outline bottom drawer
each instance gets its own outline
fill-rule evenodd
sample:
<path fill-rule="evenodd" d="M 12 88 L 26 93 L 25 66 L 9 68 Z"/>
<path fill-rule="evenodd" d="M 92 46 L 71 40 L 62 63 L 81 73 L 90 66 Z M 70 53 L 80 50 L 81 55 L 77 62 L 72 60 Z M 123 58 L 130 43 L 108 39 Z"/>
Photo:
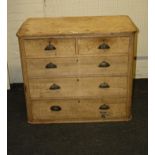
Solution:
<path fill-rule="evenodd" d="M 115 99 L 117 98 L 113 99 L 95 99 L 87 100 L 89 99 L 75 100 L 56 100 L 32 101 L 32 114 L 34 123 L 36 122 L 40 123 L 44 123 L 71 122 L 85 122 L 90 121 L 88 122 L 95 121 L 100 121 L 120 119 L 126 119 L 127 115 L 126 110 L 126 98 L 121 98 Z"/>

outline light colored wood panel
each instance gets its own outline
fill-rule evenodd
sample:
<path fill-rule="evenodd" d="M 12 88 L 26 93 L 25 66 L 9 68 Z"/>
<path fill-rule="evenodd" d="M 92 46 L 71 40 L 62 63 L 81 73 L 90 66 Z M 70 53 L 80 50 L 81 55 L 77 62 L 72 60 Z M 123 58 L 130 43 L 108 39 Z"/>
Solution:
<path fill-rule="evenodd" d="M 126 118 L 126 113 L 125 108 L 126 102 L 126 98 L 116 98 L 114 99 L 98 99 L 92 100 L 88 99 L 84 100 L 55 100 L 37 101 L 33 101 L 32 104 L 32 108 L 33 116 L 34 121 L 49 121 L 53 122 L 66 121 L 89 121 L 100 120 L 104 121 L 108 119 L 121 118 Z M 57 107 L 61 108 L 60 111 L 54 111 L 50 109 L 54 106 L 58 106 Z M 103 105 L 108 106 L 109 109 L 105 110 L 106 109 L 100 109 L 101 105 L 102 107 Z"/>
<path fill-rule="evenodd" d="M 132 115 L 131 112 L 132 99 L 133 89 L 133 70 L 134 72 L 133 67 L 134 63 L 133 65 L 134 60 L 135 44 L 134 44 L 136 40 L 135 39 L 135 34 L 134 32 L 132 36 L 130 36 L 130 37 L 129 53 L 128 54 L 128 73 L 127 88 L 128 88 L 127 91 L 127 103 L 126 110 L 128 114 L 129 117 Z"/>
<path fill-rule="evenodd" d="M 93 54 L 91 55 L 96 54 L 104 55 L 115 54 L 124 53 L 128 53 L 129 43 L 129 37 L 113 37 L 111 38 L 94 38 L 80 39 L 78 40 L 79 50 L 79 54 Z M 103 44 L 105 44 L 109 46 L 109 48 L 107 49 L 99 49 L 99 46 Z"/>
<path fill-rule="evenodd" d="M 19 38 L 18 41 L 19 41 L 20 55 L 21 59 L 22 71 L 24 83 L 24 90 L 26 103 L 27 113 L 27 117 L 29 121 L 32 121 L 32 117 L 33 117 L 32 113 L 31 104 L 30 95 L 29 84 L 29 80 L 27 75 L 27 71 L 26 64 L 24 57 L 24 46 L 23 42 L 24 43 L 23 39 Z"/>
<path fill-rule="evenodd" d="M 32 99 L 43 98 L 60 98 L 79 97 L 104 97 L 108 96 L 113 97 L 119 96 L 126 97 L 127 89 L 127 78 L 125 77 L 100 77 L 92 78 L 94 77 L 91 77 L 87 78 L 61 78 L 41 79 L 31 79 L 30 82 L 30 91 L 31 97 Z M 103 83 L 106 82 L 109 86 L 109 88 L 99 88 L 99 85 Z M 54 84 L 60 86 L 60 89 L 52 90 L 49 88 Z"/>
<path fill-rule="evenodd" d="M 43 39 L 29 40 L 25 40 L 24 43 L 26 56 L 31 57 L 39 58 L 40 57 L 47 57 L 59 55 L 72 56 L 76 55 L 75 54 L 75 40 L 73 39 L 55 39 L 49 38 L 51 39 Z M 45 50 L 45 49 L 49 44 L 50 41 L 50 44 L 54 46 L 57 49 L 53 50 Z"/>
<path fill-rule="evenodd" d="M 149 58 L 145 57 L 141 59 L 140 58 L 134 61 L 136 62 L 133 62 L 137 64 L 136 65 L 135 77 L 139 79 L 140 78 L 148 78 L 148 59 Z"/>
<path fill-rule="evenodd" d="M 111 75 L 127 75 L 128 61 L 128 57 L 126 56 L 112 57 L 104 56 L 98 56 L 94 57 L 86 56 L 87 57 L 62 58 L 41 59 L 27 59 L 28 76 L 31 78 L 47 78 L 65 76 L 91 76 L 102 75 L 106 76 Z M 57 65 L 52 67 L 57 67 L 55 68 L 47 68 L 49 64 Z M 102 66 L 102 64 L 109 64 L 109 66 L 105 67 Z M 100 67 L 98 66 L 101 65 Z"/>
<path fill-rule="evenodd" d="M 133 24 L 128 16 L 97 16 L 95 17 L 69 17 L 49 18 L 30 18 L 26 21 L 25 22 L 20 29 L 17 34 L 19 36 L 41 36 L 60 35 L 64 35 L 75 34 L 73 35 L 80 34 L 93 34 L 91 33 L 97 34 L 101 34 L 129 32 L 133 32 L 137 30 L 135 26 Z M 124 23 L 126 24 L 121 24 Z"/>

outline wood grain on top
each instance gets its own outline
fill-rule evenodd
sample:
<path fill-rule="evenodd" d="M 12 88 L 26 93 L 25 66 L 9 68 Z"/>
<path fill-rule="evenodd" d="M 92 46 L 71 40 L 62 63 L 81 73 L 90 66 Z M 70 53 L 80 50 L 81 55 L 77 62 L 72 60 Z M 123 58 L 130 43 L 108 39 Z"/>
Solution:
<path fill-rule="evenodd" d="M 133 32 L 137 31 L 137 29 L 128 16 L 94 16 L 90 17 L 55 17 L 49 18 L 51 17 L 41 18 L 30 18 L 26 20 L 17 33 L 17 36 L 22 37 L 31 37 L 31 36 L 35 37 L 42 36 L 61 35 L 67 35 L 94 34 L 107 34 Z"/>

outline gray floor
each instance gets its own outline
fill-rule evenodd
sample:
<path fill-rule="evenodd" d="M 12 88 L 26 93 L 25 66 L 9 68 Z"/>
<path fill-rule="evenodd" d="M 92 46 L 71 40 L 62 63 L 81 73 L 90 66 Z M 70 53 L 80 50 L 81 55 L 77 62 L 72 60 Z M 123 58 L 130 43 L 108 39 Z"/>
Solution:
<path fill-rule="evenodd" d="M 147 130 L 147 114 L 148 105 L 147 79 L 143 80 L 136 80 L 134 83 L 133 108 L 133 117 L 132 121 L 128 122 L 104 123 L 65 124 L 38 125 L 33 125 L 27 124 L 26 119 L 26 113 L 24 96 L 23 92 L 23 88 L 21 84 L 13 85 L 11 91 L 8 91 L 8 155 L 147 155 L 148 143 Z"/>

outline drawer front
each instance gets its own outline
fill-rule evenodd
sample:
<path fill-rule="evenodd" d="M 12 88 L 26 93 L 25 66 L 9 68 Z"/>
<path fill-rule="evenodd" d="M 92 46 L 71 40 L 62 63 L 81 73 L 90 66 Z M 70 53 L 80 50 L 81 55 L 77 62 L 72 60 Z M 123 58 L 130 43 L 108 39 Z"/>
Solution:
<path fill-rule="evenodd" d="M 119 54 L 123 54 L 128 53 L 129 43 L 129 37 L 113 37 L 109 38 L 89 38 L 85 39 L 82 38 L 78 40 L 79 52 L 79 54 L 90 55 L 95 55 L 93 54 L 99 55 L 97 54 L 102 55 Z"/>
<path fill-rule="evenodd" d="M 60 58 L 40 59 L 29 59 L 27 60 L 27 64 L 28 76 L 34 78 L 48 78 L 62 76 L 76 76 L 103 75 L 127 75 L 128 63 L 128 58 L 127 56 L 115 57 L 106 57 L 100 56 L 102 57 L 89 57 L 69 58 Z"/>
<path fill-rule="evenodd" d="M 39 121 L 39 120 L 55 122 L 64 121 L 72 121 L 99 120 L 103 121 L 105 120 L 118 118 L 124 118 L 127 116 L 126 113 L 126 98 L 117 98 L 113 99 L 97 99 L 89 100 L 91 99 L 73 100 L 51 100 L 37 101 L 33 101 L 32 103 L 32 107 L 33 119 Z"/>
<path fill-rule="evenodd" d="M 37 57 L 35 58 L 44 57 L 59 56 L 74 56 L 75 54 L 75 39 L 36 39 L 34 40 L 25 40 L 24 43 L 25 51 L 25 55 L 28 57 Z"/>
<path fill-rule="evenodd" d="M 63 98 L 74 97 L 72 98 L 79 97 L 110 97 L 126 97 L 127 93 L 127 77 L 98 77 L 92 78 L 94 77 L 90 77 L 88 78 L 62 78 L 42 79 L 31 79 L 29 82 L 30 90 L 30 94 L 31 98 L 35 99 L 42 98 Z"/>

